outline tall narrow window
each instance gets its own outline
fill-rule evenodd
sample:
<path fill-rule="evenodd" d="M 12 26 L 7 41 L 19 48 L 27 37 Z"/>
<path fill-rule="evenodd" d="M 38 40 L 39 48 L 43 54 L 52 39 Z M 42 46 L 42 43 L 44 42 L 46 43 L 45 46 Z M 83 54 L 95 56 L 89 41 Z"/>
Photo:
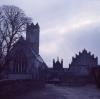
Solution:
<path fill-rule="evenodd" d="M 24 55 L 23 51 L 18 51 L 20 52 L 17 52 L 14 58 L 14 67 L 13 72 L 18 73 L 26 73 L 27 69 L 27 58 L 25 54 Z"/>

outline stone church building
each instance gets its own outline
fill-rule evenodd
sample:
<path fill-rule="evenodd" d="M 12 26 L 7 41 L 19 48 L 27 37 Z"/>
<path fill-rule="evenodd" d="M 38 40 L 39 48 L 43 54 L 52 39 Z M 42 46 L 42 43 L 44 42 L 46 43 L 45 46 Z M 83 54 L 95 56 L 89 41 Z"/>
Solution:
<path fill-rule="evenodd" d="M 26 79 L 41 80 L 45 78 L 45 71 L 47 67 L 41 56 L 39 54 L 39 35 L 40 29 L 38 23 L 35 25 L 33 23 L 31 24 L 27 24 L 26 35 L 26 39 L 25 39 L 21 36 L 19 39 L 14 45 L 10 52 L 9 57 L 10 61 L 9 59 L 9 64 L 7 74 L 7 78 L 10 79 Z"/>

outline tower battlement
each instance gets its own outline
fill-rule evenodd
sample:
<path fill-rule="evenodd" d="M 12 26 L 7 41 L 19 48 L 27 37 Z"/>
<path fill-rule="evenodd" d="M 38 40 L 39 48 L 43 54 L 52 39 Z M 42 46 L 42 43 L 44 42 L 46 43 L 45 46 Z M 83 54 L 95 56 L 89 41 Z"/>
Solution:
<path fill-rule="evenodd" d="M 27 24 L 27 29 L 30 30 L 30 29 L 33 30 L 38 29 L 39 31 L 40 26 L 39 28 L 38 22 L 36 25 L 33 23 L 29 24 Z"/>
<path fill-rule="evenodd" d="M 63 68 L 63 59 L 61 59 L 61 62 L 57 56 L 57 60 L 56 62 L 54 58 L 53 61 L 53 69 L 58 70 L 62 70 Z"/>

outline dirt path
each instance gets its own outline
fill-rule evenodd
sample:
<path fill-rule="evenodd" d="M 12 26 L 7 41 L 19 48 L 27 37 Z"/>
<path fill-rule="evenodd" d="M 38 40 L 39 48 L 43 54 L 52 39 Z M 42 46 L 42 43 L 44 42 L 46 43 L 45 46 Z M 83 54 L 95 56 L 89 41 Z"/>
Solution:
<path fill-rule="evenodd" d="M 46 88 L 39 90 L 33 91 L 24 95 L 20 96 L 15 96 L 17 97 L 13 99 L 100 99 L 100 90 L 96 89 L 95 86 L 89 85 L 90 86 L 80 87 L 63 87 L 51 85 L 46 85 Z"/>

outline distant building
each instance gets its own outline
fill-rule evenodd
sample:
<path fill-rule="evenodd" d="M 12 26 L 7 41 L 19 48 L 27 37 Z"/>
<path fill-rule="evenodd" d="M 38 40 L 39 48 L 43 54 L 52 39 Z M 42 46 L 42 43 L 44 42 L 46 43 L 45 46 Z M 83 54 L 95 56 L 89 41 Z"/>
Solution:
<path fill-rule="evenodd" d="M 88 76 L 90 74 L 91 70 L 93 67 L 97 67 L 98 65 L 98 58 L 93 56 L 95 55 L 94 54 L 92 55 L 91 56 L 91 52 L 86 52 L 88 51 L 84 49 L 81 53 L 80 51 L 78 56 L 77 53 L 75 57 L 72 57 L 72 61 L 70 65 L 69 63 L 69 70 L 71 74 L 78 76 Z"/>
<path fill-rule="evenodd" d="M 69 85 L 73 84 L 77 85 L 78 84 L 82 84 L 91 83 L 89 82 L 94 83 L 94 79 L 92 75 L 92 69 L 96 67 L 99 67 L 98 63 L 98 59 L 96 56 L 95 58 L 93 54 L 90 53 L 92 52 L 86 52 L 88 51 L 84 49 L 81 53 L 80 51 L 79 54 L 74 57 L 72 57 L 72 61 L 70 65 L 69 63 L 69 68 L 63 68 L 63 60 L 59 61 L 59 59 L 58 57 L 56 62 L 54 58 L 53 61 L 53 66 L 52 68 L 48 68 L 48 81 L 55 81 L 55 79 L 61 81 L 61 82 L 65 82 Z"/>
<path fill-rule="evenodd" d="M 64 77 L 65 72 L 66 74 L 67 69 L 63 67 L 63 59 L 59 60 L 58 56 L 56 61 L 54 58 L 53 61 L 53 67 L 52 68 L 48 68 L 47 76 L 47 80 L 50 81 L 61 81 L 62 77 L 63 75 Z"/>
<path fill-rule="evenodd" d="M 9 57 L 10 57 L 8 69 L 7 74 L 7 78 L 10 79 L 28 79 L 39 80 L 43 80 L 45 76 L 45 70 L 47 67 L 41 56 L 39 54 L 39 33 L 40 29 L 38 24 L 34 25 L 33 22 L 31 25 L 27 24 L 26 35 L 26 40 L 21 36 L 19 40 L 15 43 L 11 51 L 10 52 Z"/>

